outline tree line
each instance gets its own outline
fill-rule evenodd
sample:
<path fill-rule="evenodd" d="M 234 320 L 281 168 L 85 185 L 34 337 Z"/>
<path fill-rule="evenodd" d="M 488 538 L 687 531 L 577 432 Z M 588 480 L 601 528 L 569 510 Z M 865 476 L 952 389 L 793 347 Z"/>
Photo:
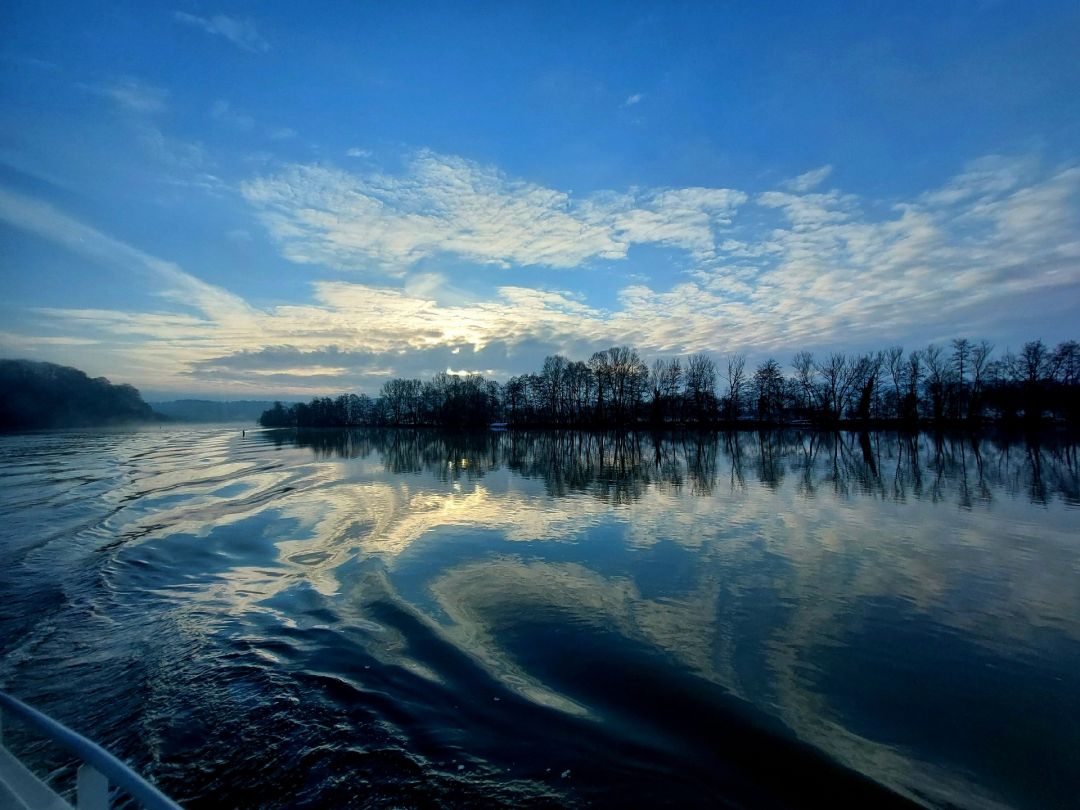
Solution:
<path fill-rule="evenodd" d="M 844 422 L 921 424 L 978 423 L 990 421 L 1080 421 L 1080 343 L 1070 340 L 1051 348 L 1041 340 L 1026 342 L 1019 353 L 1008 351 L 995 358 L 990 342 L 958 338 L 946 346 L 932 345 L 908 352 L 899 346 L 864 354 L 835 352 L 821 358 L 803 350 L 792 357 L 787 370 L 771 357 L 750 370 L 742 353 L 718 361 L 706 354 L 657 359 L 649 366 L 633 346 L 614 347 L 594 353 L 587 362 L 558 355 L 548 356 L 539 372 L 515 376 L 502 383 L 476 375 L 438 374 L 428 380 L 397 378 L 384 383 L 377 397 L 350 393 L 288 405 L 277 402 L 259 418 L 264 427 L 342 427 L 367 425 L 473 427 L 502 423 L 512 426 L 619 427 L 710 426 L 735 423 L 836 425 Z"/>

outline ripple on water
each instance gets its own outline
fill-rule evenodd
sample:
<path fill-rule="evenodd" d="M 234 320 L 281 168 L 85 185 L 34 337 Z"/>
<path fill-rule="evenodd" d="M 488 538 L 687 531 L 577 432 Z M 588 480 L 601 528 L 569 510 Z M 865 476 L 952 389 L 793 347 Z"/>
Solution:
<path fill-rule="evenodd" d="M 419 431 L 300 434 L 174 427 L 130 432 L 47 434 L 0 438 L 0 683 L 110 746 L 191 806 L 713 805 L 803 806 L 807 796 L 842 796 L 870 807 L 897 801 L 870 780 L 941 803 L 1052 806 L 1076 794 L 1075 732 L 1061 711 L 1080 690 L 1073 661 L 1080 638 L 1075 453 L 1009 454 L 1006 445 L 978 444 L 979 463 L 965 463 L 970 441 L 793 434 L 649 438 L 557 433 L 459 437 Z M 955 742 L 965 719 L 991 741 L 996 718 L 1011 717 L 1010 756 Z M 38 749 L 38 760 L 70 777 L 69 765 Z M 920 710 L 929 705 L 951 728 L 945 732 Z M 1037 482 L 1025 463 L 1041 457 Z"/>

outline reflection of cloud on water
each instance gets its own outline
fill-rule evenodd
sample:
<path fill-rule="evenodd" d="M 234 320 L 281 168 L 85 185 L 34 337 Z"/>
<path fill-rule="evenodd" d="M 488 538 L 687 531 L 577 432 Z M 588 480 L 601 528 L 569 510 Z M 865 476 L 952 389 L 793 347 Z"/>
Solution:
<path fill-rule="evenodd" d="M 451 623 L 440 628 L 445 637 L 476 660 L 502 684 L 534 702 L 574 714 L 586 714 L 587 708 L 549 688 L 520 668 L 512 657 L 503 650 L 498 639 L 498 629 L 490 626 L 490 616 L 504 599 L 511 599 L 515 610 L 527 615 L 557 607 L 565 609 L 579 621 L 616 622 L 619 630 L 625 633 L 630 627 L 619 619 L 625 615 L 625 606 L 634 599 L 633 587 L 628 582 L 607 580 L 584 566 L 573 564 L 524 563 L 504 558 L 464 565 L 448 570 L 431 583 L 431 591 Z"/>
<path fill-rule="evenodd" d="M 808 599 L 830 594 L 901 596 L 928 613 L 940 608 L 943 620 L 977 632 L 989 643 L 1003 645 L 1022 640 L 1033 628 L 1051 626 L 1080 638 L 1080 592 L 1074 586 L 1080 560 L 1075 551 L 1075 512 L 1061 507 L 1040 510 L 1037 526 L 1025 520 L 1027 505 L 1004 498 L 991 509 L 958 512 L 948 507 L 919 509 L 862 498 L 807 498 L 792 486 L 769 492 L 754 486 L 731 495 L 721 493 L 707 499 L 686 497 L 673 491 L 652 492 L 622 515 L 627 525 L 626 542 L 636 548 L 647 548 L 664 539 L 690 548 L 709 547 L 710 555 L 736 559 L 753 545 L 791 563 L 784 580 L 804 576 Z M 972 612 L 955 611 L 945 599 L 966 577 L 992 576 L 996 598 Z M 978 628 L 970 624 L 974 619 L 995 624 Z"/>
<path fill-rule="evenodd" d="M 363 624 L 366 600 L 350 562 L 373 560 L 386 572 L 383 588 L 394 590 L 396 570 L 418 558 L 432 561 L 424 584 L 447 620 L 411 605 L 428 625 L 510 688 L 538 703 L 579 715 L 590 710 L 526 671 L 500 643 L 498 607 L 524 614 L 556 609 L 663 651 L 681 666 L 776 715 L 802 738 L 857 769 L 895 785 L 931 785 L 940 798 L 969 790 L 916 758 L 847 730 L 819 684 L 816 655 L 858 635 L 864 620 L 860 606 L 881 599 L 897 600 L 932 628 L 961 634 L 1005 660 L 1034 645 L 1045 628 L 1080 639 L 1079 558 L 1075 549 L 1075 459 L 1050 449 L 1036 450 L 876 435 L 866 441 L 818 433 L 626 442 L 577 436 L 483 437 L 463 447 L 438 434 L 336 439 L 325 433 L 314 457 L 299 447 L 272 454 L 216 448 L 217 459 L 185 480 L 177 470 L 156 479 L 162 492 L 144 494 L 144 509 L 114 517 L 132 538 L 164 540 L 181 533 L 210 541 L 215 530 L 248 530 L 264 545 L 258 560 L 220 558 L 212 576 L 188 582 L 173 595 L 226 608 L 228 613 L 271 612 L 284 624 L 299 621 L 289 595 L 308 587 L 357 625 Z M 678 545 L 694 561 L 686 588 L 645 594 L 633 575 L 664 544 Z M 497 556 L 446 562 L 455 536 L 476 532 L 525 545 L 497 547 Z M 614 527 L 608 540 L 627 560 L 615 573 L 592 559 L 584 540 L 593 526 Z M 387 630 L 377 645 L 393 661 L 438 679 L 408 656 L 408 638 Z M 560 541 L 573 546 L 566 559 L 528 558 L 531 541 Z M 762 664 L 755 674 L 740 666 L 748 646 Z"/>
<path fill-rule="evenodd" d="M 469 654 L 504 685 L 541 704 L 576 713 L 589 712 L 590 707 L 559 693 L 521 667 L 511 651 L 504 649 L 499 639 L 519 621 L 547 621 L 569 626 L 589 624 L 667 653 L 679 666 L 778 716 L 799 736 L 847 764 L 902 791 L 914 784 L 933 796 L 956 799 L 972 796 L 972 786 L 947 774 L 943 768 L 913 760 L 898 751 L 855 734 L 832 721 L 830 705 L 812 689 L 815 684 L 801 675 L 810 663 L 801 656 L 816 644 L 828 641 L 819 634 L 823 624 L 836 633 L 835 620 L 844 621 L 830 606 L 800 605 L 795 608 L 796 620 L 789 626 L 770 626 L 768 636 L 738 639 L 737 613 L 751 606 L 730 598 L 746 585 L 728 581 L 719 567 L 706 566 L 692 591 L 677 598 L 646 598 L 633 581 L 622 577 L 604 577 L 587 566 L 576 563 L 529 562 L 503 557 L 494 560 L 461 565 L 443 572 L 429 585 L 449 623 L 438 625 L 444 637 Z M 757 685 L 744 683 L 737 674 L 736 653 L 748 644 L 758 645 L 777 684 L 775 700 L 763 702 Z M 572 647 L 560 654 L 574 655 Z M 611 673 L 620 678 L 631 673 Z"/>
<path fill-rule="evenodd" d="M 711 497 L 689 496 L 685 487 L 660 480 L 615 512 L 602 500 L 581 494 L 556 499 L 534 490 L 529 481 L 490 470 L 483 478 L 444 481 L 386 474 L 378 464 L 299 463 L 301 454 L 270 470 L 257 455 L 235 461 L 221 445 L 203 447 L 204 466 L 163 472 L 137 485 L 144 495 L 142 511 L 120 528 L 131 538 L 183 533 L 205 536 L 211 529 L 252 520 L 271 509 L 275 519 L 260 531 L 277 552 L 268 556 L 285 576 L 255 575 L 260 587 L 245 587 L 242 565 L 222 575 L 253 595 L 288 586 L 301 578 L 325 596 L 341 591 L 335 570 L 358 555 L 377 555 L 388 563 L 439 526 L 493 530 L 509 541 L 572 539 L 599 520 L 616 519 L 626 526 L 625 543 L 643 550 L 665 539 L 692 549 L 706 547 L 712 559 L 735 559 L 756 543 L 791 565 L 779 584 L 808 604 L 825 596 L 901 596 L 938 620 L 973 632 L 986 643 L 1005 645 L 1022 642 L 1034 627 L 1050 626 L 1077 636 L 1080 595 L 1073 586 L 1078 564 L 1073 548 L 1071 513 L 1055 506 L 1040 513 L 1038 530 L 1010 517 L 1023 515 L 1024 503 L 1005 497 L 982 509 L 921 508 L 916 512 L 870 493 L 823 498 L 820 485 L 809 496 L 799 475 L 775 489 L 755 483 L 738 485 L 737 456 L 745 467 L 760 466 L 761 444 L 744 440 L 734 451 L 728 443 L 704 457 L 713 459 L 715 481 L 731 481 L 731 486 L 717 485 Z M 949 594 L 973 572 L 993 572 L 997 598 L 975 611 L 956 611 L 949 605 Z M 824 468 L 813 468 L 828 484 L 839 441 L 813 451 L 809 441 L 794 443 L 781 455 L 795 464 L 800 457 L 826 461 Z M 531 473 L 553 467 L 540 454 L 549 446 L 516 444 L 516 463 Z M 658 449 L 669 467 L 681 458 L 701 459 L 700 442 L 672 442 Z M 469 457 L 467 451 L 426 451 L 428 459 Z M 903 445 L 881 442 L 882 457 L 903 456 Z M 605 459 L 622 469 L 640 469 L 644 463 L 611 462 L 615 450 L 608 448 Z M 157 506 L 159 498 L 180 497 L 176 506 Z M 560 451 L 584 447 L 571 441 L 554 445 Z M 651 453 L 653 449 L 641 444 L 622 450 Z M 559 470 L 580 469 L 581 464 L 559 462 Z M 224 481 L 239 487 L 215 496 Z M 596 446 L 584 446 L 591 459 Z"/>
<path fill-rule="evenodd" d="M 664 539 L 704 550 L 703 572 L 694 596 L 706 602 L 717 592 L 717 576 L 727 576 L 723 588 L 730 592 L 749 584 L 747 561 L 781 560 L 785 565 L 765 567 L 754 576 L 766 576 L 770 604 L 789 606 L 785 621 L 770 627 L 771 636 L 759 639 L 775 691 L 771 709 L 803 738 L 852 766 L 896 784 L 933 784 L 942 798 L 964 799 L 971 787 L 956 783 L 939 769 L 848 731 L 835 720 L 837 713 L 818 689 L 813 664 L 815 650 L 839 646 L 861 629 L 861 604 L 889 598 L 904 604 L 945 635 L 956 633 L 1007 661 L 1036 647 L 1048 627 L 1080 640 L 1080 592 L 1076 588 L 1075 513 L 1058 504 L 1039 511 L 1037 527 L 1028 521 L 1030 506 L 1022 500 L 1002 496 L 991 509 L 957 511 L 954 506 L 914 508 L 867 498 L 808 498 L 792 486 L 770 491 L 753 487 L 734 502 L 722 494 L 706 501 L 681 502 L 670 494 L 648 499 L 628 516 L 627 542 L 641 549 Z M 696 632 L 706 633 L 712 623 L 716 646 L 707 655 L 686 635 L 698 614 L 691 610 L 669 620 L 672 641 L 684 654 L 684 663 L 760 706 L 762 699 L 734 674 L 733 649 L 724 647 L 738 632 L 733 615 L 716 612 Z M 714 663 L 711 671 L 697 663 L 708 659 Z M 663 632 L 652 639 L 663 647 Z"/>

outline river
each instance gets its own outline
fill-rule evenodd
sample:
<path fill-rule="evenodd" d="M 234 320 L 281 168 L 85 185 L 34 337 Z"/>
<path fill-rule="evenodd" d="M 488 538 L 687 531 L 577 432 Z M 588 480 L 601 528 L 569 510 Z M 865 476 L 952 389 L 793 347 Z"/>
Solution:
<path fill-rule="evenodd" d="M 245 431 L 233 426 L 157 426 L 140 429 L 48 432 L 0 436 L 0 686 L 116 752 L 187 807 L 666 806 L 802 807 L 818 804 L 1068 807 L 1080 793 L 1080 489 L 1076 442 L 1069 438 L 793 431 L 674 435 L 520 432 L 455 435 L 423 430 Z M 64 790 L 73 783 L 73 763 L 9 721 L 4 739 Z"/>

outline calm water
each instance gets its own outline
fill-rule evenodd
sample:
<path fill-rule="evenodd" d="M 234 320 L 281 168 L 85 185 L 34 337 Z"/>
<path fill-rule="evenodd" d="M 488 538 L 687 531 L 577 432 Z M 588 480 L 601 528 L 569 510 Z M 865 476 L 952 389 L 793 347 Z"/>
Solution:
<path fill-rule="evenodd" d="M 452 436 L 431 432 L 267 432 L 187 426 L 124 432 L 74 432 L 0 436 L 0 685 L 125 756 L 187 806 L 671 805 L 805 806 L 822 801 L 879 806 L 901 796 L 934 806 L 1068 807 L 1080 793 L 1080 488 L 1076 445 L 1068 441 L 795 432 L 653 438 L 541 433 Z M 14 729 L 6 735 L 63 786 L 72 780 L 70 762 Z"/>

